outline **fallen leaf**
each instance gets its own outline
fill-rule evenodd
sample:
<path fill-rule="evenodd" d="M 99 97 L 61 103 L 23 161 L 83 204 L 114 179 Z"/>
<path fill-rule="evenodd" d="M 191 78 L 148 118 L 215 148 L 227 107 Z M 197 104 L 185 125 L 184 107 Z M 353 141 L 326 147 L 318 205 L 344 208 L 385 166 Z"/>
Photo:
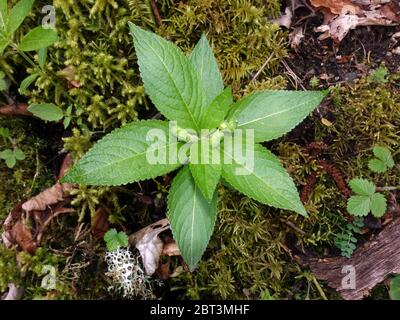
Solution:
<path fill-rule="evenodd" d="M 68 201 L 68 193 L 73 187 L 72 185 L 56 183 L 54 186 L 45 190 L 36 196 L 22 204 L 18 204 L 13 208 L 3 224 L 3 229 L 2 238 L 5 245 L 8 248 L 16 245 L 20 249 L 31 254 L 35 252 L 41 241 L 45 230 L 54 218 L 61 214 L 73 212 L 76 210 L 63 207 Z M 62 170 L 65 172 L 68 168 L 66 162 L 70 162 L 68 156 L 63 160 Z M 60 172 L 60 175 L 64 173 Z"/>
<path fill-rule="evenodd" d="M 163 250 L 164 244 L 158 236 L 160 233 L 170 228 L 168 219 L 163 219 L 146 227 L 129 236 L 129 242 L 136 247 L 139 251 L 141 255 L 143 264 L 147 275 L 152 275 L 156 270 L 158 266 L 159 262 L 160 256 Z"/>
<path fill-rule="evenodd" d="M 10 283 L 9 285 L 8 283 L 8 291 L 2 296 L 1 300 L 10 300 L 8 301 L 15 300 L 19 300 L 21 299 L 24 292 L 24 289 L 16 286 L 14 283 Z"/>
<path fill-rule="evenodd" d="M 355 13 L 360 12 L 361 8 L 353 3 L 352 0 L 311 0 L 311 4 L 316 8 L 324 8 L 328 9 L 331 13 L 336 14 L 341 14 L 344 12 L 350 12 Z"/>
<path fill-rule="evenodd" d="M 66 190 L 64 190 L 63 184 L 58 183 L 51 187 L 45 190 L 36 196 L 26 202 L 22 205 L 22 209 L 26 211 L 33 211 L 35 210 L 42 211 L 59 202 L 64 200 L 67 194 Z"/>
<path fill-rule="evenodd" d="M 106 209 L 102 208 L 99 208 L 95 213 L 91 220 L 91 232 L 94 238 L 98 240 L 103 238 L 104 234 L 109 230 L 109 223 L 108 219 L 110 214 Z"/>
<path fill-rule="evenodd" d="M 298 47 L 304 37 L 303 28 L 301 27 L 296 27 L 289 35 L 289 43 L 291 47 L 292 48 L 294 49 Z"/>
<path fill-rule="evenodd" d="M 181 254 L 179 249 L 175 241 L 170 243 L 165 244 L 162 251 L 162 255 L 169 256 L 178 256 Z"/>
<path fill-rule="evenodd" d="M 273 20 L 272 22 L 284 27 L 288 29 L 292 26 L 293 13 L 290 7 L 289 6 L 285 8 L 285 13 L 281 15 L 278 19 Z"/>
<path fill-rule="evenodd" d="M 331 37 L 336 43 L 340 43 L 349 32 L 351 30 L 361 26 L 394 26 L 400 24 L 400 6 L 395 0 L 341 0 L 337 1 L 331 0 L 311 0 L 311 3 L 315 8 L 319 8 L 324 15 L 324 21 L 322 26 L 315 29 L 323 34 L 319 37 L 320 41 Z"/>

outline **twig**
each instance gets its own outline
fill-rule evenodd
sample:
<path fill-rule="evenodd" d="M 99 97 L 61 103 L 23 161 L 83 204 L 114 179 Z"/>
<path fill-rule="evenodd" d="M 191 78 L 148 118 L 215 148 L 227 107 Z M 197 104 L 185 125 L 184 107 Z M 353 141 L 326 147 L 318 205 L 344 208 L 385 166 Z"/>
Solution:
<path fill-rule="evenodd" d="M 155 21 L 157 26 L 158 27 L 162 26 L 162 19 L 157 7 L 157 6 L 154 0 L 149 0 L 149 2 L 154 18 Z"/>
<path fill-rule="evenodd" d="M 301 229 L 293 223 L 284 219 L 281 219 L 281 221 L 296 231 L 303 235 L 306 235 L 306 232 Z"/>
<path fill-rule="evenodd" d="M 14 103 L 16 104 L 11 104 L 0 107 L 0 115 L 7 116 L 21 115 L 24 116 L 33 116 L 32 113 L 27 110 L 28 109 L 28 105 L 27 104 L 19 103 Z"/>
<path fill-rule="evenodd" d="M 251 82 L 255 81 L 268 64 L 271 60 L 273 56 L 274 55 L 269 56 L 268 58 L 257 72 L 251 80 L 250 82 Z"/>
<path fill-rule="evenodd" d="M 301 80 L 300 79 L 294 72 L 287 63 L 287 62 L 283 60 L 282 63 L 286 69 L 289 75 L 295 82 L 298 85 L 302 88 L 302 90 L 306 91 L 306 89 L 303 85 Z"/>
<path fill-rule="evenodd" d="M 393 191 L 400 190 L 400 186 L 389 186 L 385 187 L 376 187 L 376 191 L 380 192 L 389 191 Z"/>

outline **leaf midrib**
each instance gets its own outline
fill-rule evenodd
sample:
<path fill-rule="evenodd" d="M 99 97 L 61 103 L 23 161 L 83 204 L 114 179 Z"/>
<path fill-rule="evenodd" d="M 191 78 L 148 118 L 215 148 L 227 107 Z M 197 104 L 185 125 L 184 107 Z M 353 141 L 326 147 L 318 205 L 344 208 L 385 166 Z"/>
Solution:
<path fill-rule="evenodd" d="M 255 177 L 265 185 L 267 186 L 269 190 L 271 190 L 276 194 L 278 193 L 268 184 L 257 175 L 256 175 L 249 170 L 239 162 L 232 157 L 231 158 L 236 164 L 241 166 L 241 167 L 246 169 L 251 175 Z M 296 208 L 298 207 L 297 204 L 293 203 L 290 199 L 287 199 L 283 194 L 282 197 L 287 200 L 290 204 L 292 204 L 294 208 Z M 223 150 L 225 154 L 230 155 L 224 150 Z"/>
<path fill-rule="evenodd" d="M 135 154 L 130 157 L 124 158 L 117 161 L 112 162 L 105 165 L 101 167 L 100 168 L 100 170 L 104 170 L 104 168 L 111 166 L 113 166 L 125 161 L 130 160 L 132 161 L 138 157 L 145 155 L 148 151 L 147 149 L 146 151 Z M 179 142 L 175 142 L 177 143 L 168 144 L 163 147 L 158 148 L 161 150 L 163 149 L 167 149 L 167 148 L 175 145 L 179 145 Z M 85 176 L 87 176 L 96 171 L 99 170 L 99 167 L 95 169 L 90 171 L 85 171 L 84 177 Z M 164 165 L 172 165 L 168 163 L 167 163 Z"/>
<path fill-rule="evenodd" d="M 185 107 L 191 118 L 192 122 L 194 125 L 196 130 L 199 131 L 199 127 L 189 107 L 189 106 L 179 90 L 174 78 L 172 76 L 168 67 L 165 63 L 161 56 L 158 53 L 152 46 L 152 45 L 148 43 L 148 44 L 150 48 L 159 59 L 167 72 L 166 72 L 168 76 L 171 80 L 179 96 Z"/>
<path fill-rule="evenodd" d="M 291 108 L 282 110 L 265 116 L 263 117 L 257 118 L 247 122 L 239 124 L 238 127 L 239 128 L 252 123 L 264 120 L 270 117 L 271 117 L 287 112 L 291 111 L 291 110 L 299 108 L 303 106 L 308 103 L 310 103 L 314 100 L 317 100 L 317 98 L 313 99 L 311 99 L 308 101 L 302 103 Z M 242 111 L 243 113 L 243 110 Z"/>

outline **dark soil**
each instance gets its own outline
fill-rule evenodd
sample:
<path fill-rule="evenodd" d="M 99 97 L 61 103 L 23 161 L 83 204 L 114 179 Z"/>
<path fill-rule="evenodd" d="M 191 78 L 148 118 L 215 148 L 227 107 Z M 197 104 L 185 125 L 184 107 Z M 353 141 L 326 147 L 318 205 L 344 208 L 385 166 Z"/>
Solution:
<path fill-rule="evenodd" d="M 400 55 L 396 55 L 391 51 L 400 45 L 400 38 L 393 40 L 393 35 L 400 31 L 400 27 L 360 27 L 351 31 L 339 45 L 335 44 L 331 39 L 323 40 L 318 39 L 319 34 L 313 30 L 322 24 L 322 16 L 317 16 L 308 19 L 300 23 L 303 27 L 304 37 L 299 47 L 292 51 L 289 56 L 287 62 L 290 67 L 299 78 L 304 87 L 309 87 L 310 79 L 315 76 L 320 79 L 320 83 L 325 87 L 354 80 L 368 73 L 369 70 L 377 67 L 383 63 L 388 67 L 391 72 L 396 72 L 400 70 Z"/>

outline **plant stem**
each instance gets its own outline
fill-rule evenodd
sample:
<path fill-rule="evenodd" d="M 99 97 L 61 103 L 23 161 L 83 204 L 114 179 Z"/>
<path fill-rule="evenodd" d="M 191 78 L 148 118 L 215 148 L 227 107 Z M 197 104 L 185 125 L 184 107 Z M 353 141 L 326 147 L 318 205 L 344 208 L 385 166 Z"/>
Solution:
<path fill-rule="evenodd" d="M 12 43 L 11 46 L 26 60 L 33 68 L 37 68 L 38 66 L 38 65 L 34 63 L 32 59 L 22 51 L 21 51 L 15 43 Z"/>
<path fill-rule="evenodd" d="M 376 191 L 380 192 L 387 191 L 393 191 L 400 190 L 400 186 L 387 186 L 385 187 L 378 187 L 377 186 Z"/>

